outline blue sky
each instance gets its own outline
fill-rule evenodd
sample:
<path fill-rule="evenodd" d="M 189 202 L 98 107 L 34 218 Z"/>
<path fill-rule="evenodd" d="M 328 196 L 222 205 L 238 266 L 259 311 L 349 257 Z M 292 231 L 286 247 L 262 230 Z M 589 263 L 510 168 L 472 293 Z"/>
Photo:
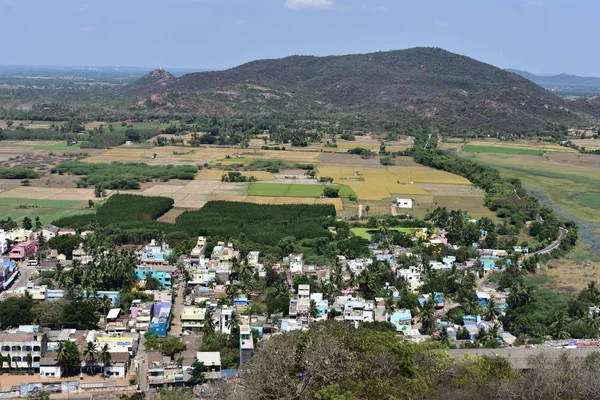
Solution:
<path fill-rule="evenodd" d="M 223 69 L 256 59 L 282 57 L 294 54 L 323 55 L 357 53 L 408 48 L 418 46 L 437 46 L 505 68 L 517 68 L 537 73 L 562 72 L 600 77 L 600 56 L 597 39 L 600 35 L 597 27 L 600 5 L 597 0 L 0 0 L 1 64 L 74 65 L 113 65 Z"/>

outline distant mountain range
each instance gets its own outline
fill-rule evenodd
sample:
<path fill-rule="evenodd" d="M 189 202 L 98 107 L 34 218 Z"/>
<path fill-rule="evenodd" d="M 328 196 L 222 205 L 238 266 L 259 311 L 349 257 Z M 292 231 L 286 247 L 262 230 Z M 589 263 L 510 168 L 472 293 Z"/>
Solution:
<path fill-rule="evenodd" d="M 555 95 L 522 76 L 467 57 L 436 48 L 413 48 L 405 50 L 329 57 L 293 56 L 280 59 L 254 61 L 223 71 L 190 73 L 177 78 L 164 70 L 153 71 L 133 84 L 120 88 L 123 96 L 136 96 L 136 110 L 155 113 L 222 112 L 231 114 L 268 115 L 281 113 L 298 118 L 302 117 L 369 118 L 397 125 L 400 130 L 435 123 L 447 130 L 523 132 L 541 128 L 553 123 L 562 124 L 582 123 L 600 117 L 600 103 L 571 101 Z"/>
<path fill-rule="evenodd" d="M 600 95 L 600 78 L 596 77 L 584 77 L 563 73 L 555 75 L 538 75 L 528 72 L 515 69 L 507 69 L 507 71 L 515 73 L 547 89 L 562 95 L 578 95 L 582 96 L 589 95 Z"/>

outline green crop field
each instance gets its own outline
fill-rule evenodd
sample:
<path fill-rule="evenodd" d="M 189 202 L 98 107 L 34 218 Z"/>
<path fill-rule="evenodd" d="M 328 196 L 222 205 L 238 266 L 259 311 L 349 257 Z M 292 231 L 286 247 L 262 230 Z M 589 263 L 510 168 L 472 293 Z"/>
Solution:
<path fill-rule="evenodd" d="M 46 150 L 71 150 L 80 149 L 81 145 L 81 143 L 77 143 L 70 145 L 66 142 L 63 142 L 52 145 L 36 145 L 32 146 L 33 149 Z"/>
<path fill-rule="evenodd" d="M 600 193 L 584 193 L 577 195 L 572 198 L 575 202 L 583 206 L 598 209 L 600 209 Z"/>
<path fill-rule="evenodd" d="M 370 240 L 371 236 L 370 231 L 377 231 L 377 229 L 369 228 L 352 228 L 351 231 L 357 236 Z M 418 228 L 407 228 L 393 227 L 387 229 L 391 231 L 391 230 L 400 232 L 404 232 L 411 235 L 418 230 L 420 229 Z"/>
<path fill-rule="evenodd" d="M 20 220 L 27 215 L 33 220 L 36 216 L 40 218 L 42 224 L 48 224 L 57 219 L 70 216 L 84 214 L 93 213 L 93 210 L 86 210 L 84 202 L 73 200 L 37 200 L 22 198 L 0 198 L 0 219 L 5 219 L 10 216 L 13 220 Z"/>
<path fill-rule="evenodd" d="M 340 190 L 338 195 L 341 197 L 348 197 L 354 193 L 351 188 L 345 185 L 332 185 L 310 184 L 283 184 L 273 183 L 253 182 L 250 186 L 248 195 L 253 196 L 288 197 L 320 197 L 325 187 L 329 186 Z"/>
<path fill-rule="evenodd" d="M 463 147 L 463 152 L 489 153 L 517 154 L 541 155 L 545 152 L 542 150 L 531 149 L 512 147 L 488 146 L 481 146 L 468 144 Z"/>

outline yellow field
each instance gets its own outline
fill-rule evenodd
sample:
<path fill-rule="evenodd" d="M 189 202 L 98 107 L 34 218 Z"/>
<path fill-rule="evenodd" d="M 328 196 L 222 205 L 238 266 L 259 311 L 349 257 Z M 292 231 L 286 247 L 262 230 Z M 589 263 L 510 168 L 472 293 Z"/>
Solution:
<path fill-rule="evenodd" d="M 307 198 L 274 197 L 254 196 L 217 195 L 214 200 L 242 202 L 261 204 L 333 204 L 335 207 L 337 212 L 341 212 L 343 209 L 343 204 L 341 198 L 323 198 L 323 199 Z"/>
<path fill-rule="evenodd" d="M 136 148 L 125 146 L 111 149 L 99 154 L 83 160 L 87 162 L 107 163 L 115 161 L 124 162 L 145 162 L 151 164 L 167 164 L 202 163 L 225 158 L 229 156 L 239 155 L 244 158 L 283 160 L 292 163 L 316 163 L 321 152 L 280 151 L 272 150 L 244 149 L 225 148 L 213 147 L 186 148 L 171 146 L 148 148 Z M 187 152 L 193 150 L 192 154 L 175 155 L 174 152 Z M 156 157 L 152 158 L 155 153 Z"/>
<path fill-rule="evenodd" d="M 476 146 L 490 146 L 494 147 L 515 148 L 523 149 L 544 150 L 550 151 L 571 152 L 576 152 L 576 150 L 567 147 L 559 146 L 554 144 L 539 142 L 504 142 L 492 141 L 478 140 L 468 141 L 468 144 Z"/>
<path fill-rule="evenodd" d="M 438 183 L 460 185 L 470 185 L 469 181 L 459 176 L 446 172 L 424 167 L 389 167 L 385 169 L 368 169 L 348 167 L 324 167 L 319 169 L 319 177 L 325 176 L 334 178 L 334 182 L 346 184 L 352 188 L 360 200 L 380 200 L 392 197 L 394 195 L 428 195 L 427 190 L 411 183 Z"/>
<path fill-rule="evenodd" d="M 196 177 L 196 180 L 221 180 L 222 175 L 226 174 L 231 171 L 208 169 L 204 169 L 200 171 Z M 247 177 L 254 176 L 258 181 L 274 180 L 275 178 L 271 173 L 264 171 L 238 171 L 243 175 Z"/>

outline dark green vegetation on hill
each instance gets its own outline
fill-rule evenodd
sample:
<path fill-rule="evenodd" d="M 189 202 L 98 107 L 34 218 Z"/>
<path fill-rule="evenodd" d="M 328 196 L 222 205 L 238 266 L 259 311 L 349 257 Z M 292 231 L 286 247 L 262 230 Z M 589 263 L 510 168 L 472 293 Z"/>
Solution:
<path fill-rule="evenodd" d="M 530 400 L 550 398 L 558 400 L 585 400 L 599 389 L 598 377 L 600 366 L 598 354 L 577 358 L 566 352 L 560 355 L 552 353 L 532 356 L 528 362 L 534 370 L 520 371 L 513 368 L 507 358 L 495 355 L 485 356 L 452 357 L 440 343 L 430 342 L 416 343 L 399 339 L 395 332 L 386 331 L 386 323 L 362 324 L 358 329 L 340 322 L 327 321 L 313 325 L 309 331 L 278 335 L 262 341 L 241 377 L 241 392 L 236 393 L 236 399 L 331 400 L 372 399 L 402 399 L 415 400 L 448 398 L 460 400 L 474 399 L 505 400 Z"/>
<path fill-rule="evenodd" d="M 190 73 L 177 78 L 163 70 L 154 71 L 130 85 L 101 89 L 36 92 L 32 89 L 7 92 L 7 104 L 0 113 L 0 118 L 61 120 L 79 118 L 106 120 L 176 119 L 188 122 L 200 116 L 255 117 L 270 117 L 278 119 L 336 121 L 343 127 L 358 129 L 378 129 L 395 134 L 408 134 L 433 129 L 446 133 L 464 134 L 474 132 L 529 133 L 550 130 L 552 125 L 588 124 L 589 120 L 600 116 L 600 103 L 596 101 L 571 101 L 557 96 L 518 75 L 472 59 L 437 48 L 414 48 L 405 50 L 329 57 L 293 56 L 280 59 L 254 61 L 225 71 Z M 24 110 L 18 106 L 25 102 L 33 104 L 32 109 Z"/>
<path fill-rule="evenodd" d="M 153 166 L 142 163 L 87 163 L 75 161 L 60 163 L 52 169 L 52 173 L 77 175 L 83 177 L 75 183 L 80 187 L 94 186 L 106 189 L 119 189 L 123 190 L 134 189 L 139 189 L 142 182 L 159 181 L 167 181 L 171 179 L 193 180 L 198 170 L 195 166 L 188 165 L 180 166 L 167 165 Z"/>

